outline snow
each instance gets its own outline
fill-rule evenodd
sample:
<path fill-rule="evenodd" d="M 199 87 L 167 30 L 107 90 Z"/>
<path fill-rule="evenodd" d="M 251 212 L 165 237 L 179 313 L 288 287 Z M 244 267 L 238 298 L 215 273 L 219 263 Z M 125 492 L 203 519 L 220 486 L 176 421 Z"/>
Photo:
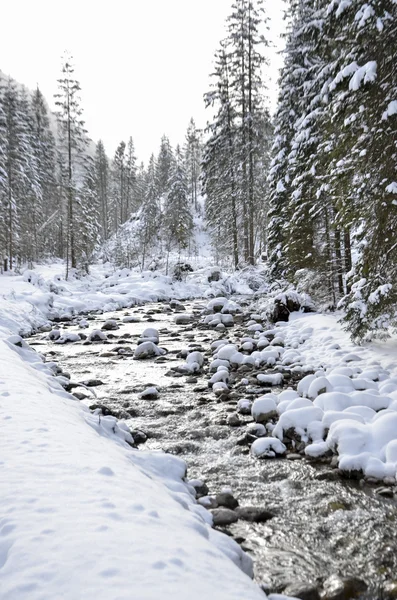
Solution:
<path fill-rule="evenodd" d="M 251 561 L 231 539 L 211 529 L 206 522 L 209 513 L 200 511 L 191 493 L 191 488 L 184 483 L 185 465 L 182 460 L 159 452 L 138 452 L 126 444 L 127 432 L 118 427 L 114 417 L 98 417 L 68 394 L 55 382 L 50 369 L 35 367 L 41 362 L 36 352 L 15 346 L 2 339 L 0 343 L 0 381 L 2 432 L 1 440 L 2 516 L 1 522 L 2 600 L 70 598 L 130 598 L 132 581 L 135 596 L 141 599 L 176 598 L 183 599 L 187 596 L 197 600 L 215 593 L 217 598 L 263 598 L 263 592 L 242 572 L 252 572 Z"/>
<path fill-rule="evenodd" d="M 105 309 L 119 304 L 119 296 L 105 299 L 103 290 L 84 292 L 82 282 L 65 283 L 64 295 L 48 293 L 19 277 L 1 276 L 0 320 L 0 417 L 2 424 L 0 486 L 2 493 L 0 521 L 1 600 L 51 600 L 58 597 L 96 599 L 128 599 L 132 594 L 141 600 L 215 597 L 220 600 L 245 598 L 249 600 L 264 598 L 262 590 L 251 581 L 252 561 L 230 537 L 211 529 L 211 514 L 196 502 L 191 487 L 184 482 L 186 464 L 178 458 L 161 452 L 143 452 L 131 448 L 132 438 L 125 424 L 113 417 L 93 413 L 61 387 L 60 378 L 54 377 L 55 363 L 43 363 L 39 354 L 29 348 L 18 334 L 45 325 L 55 306 L 57 313 Z M 148 343 L 152 351 L 163 352 L 149 340 L 137 347 L 138 355 Z M 96 330 L 96 334 L 107 338 L 102 331 Z"/>
<path fill-rule="evenodd" d="M 388 480 L 397 479 L 397 341 L 394 337 L 386 341 L 368 343 L 355 347 L 339 323 L 340 314 L 292 313 L 288 323 L 278 323 L 272 334 L 283 338 L 285 348 L 276 347 L 279 361 L 293 350 L 293 372 L 311 372 L 300 380 L 296 391 L 291 389 L 270 395 L 272 409 L 276 409 L 279 418 L 275 426 L 269 428 L 270 433 L 262 445 L 256 442 L 252 450 L 253 456 L 266 456 L 274 454 L 271 444 L 274 439 L 283 442 L 286 431 L 294 431 L 297 437 L 306 445 L 305 452 L 308 456 L 319 457 L 331 451 L 338 455 L 338 467 L 343 470 L 360 470 L 364 476 Z M 263 352 L 254 351 L 251 355 L 257 364 L 263 360 Z M 260 399 L 253 403 L 252 412 L 253 416 L 259 415 Z M 270 413 L 264 420 L 271 418 Z"/>
<path fill-rule="evenodd" d="M 382 115 L 382 120 L 386 120 L 389 117 L 395 114 L 397 114 L 397 100 L 394 100 L 389 103 L 387 108 Z"/>

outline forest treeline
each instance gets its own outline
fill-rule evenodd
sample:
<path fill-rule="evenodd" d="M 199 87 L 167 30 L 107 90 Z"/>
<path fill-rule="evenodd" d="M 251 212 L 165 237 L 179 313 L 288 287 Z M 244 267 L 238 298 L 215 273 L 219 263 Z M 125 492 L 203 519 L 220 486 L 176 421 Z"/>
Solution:
<path fill-rule="evenodd" d="M 51 115 L 39 90 L 29 93 L 9 79 L 0 83 L 0 252 L 9 266 L 53 256 L 65 257 L 70 268 L 87 267 L 97 247 L 103 255 L 121 265 L 145 267 L 160 247 L 162 255 L 190 247 L 193 233 L 193 217 L 200 211 L 202 195 L 205 201 L 205 220 L 217 261 L 237 269 L 266 260 L 270 279 L 282 286 L 293 284 L 327 306 L 344 308 L 346 326 L 357 340 L 374 333 L 385 333 L 397 320 L 397 65 L 397 5 L 395 0 L 291 0 L 285 6 L 286 31 L 283 69 L 280 74 L 278 108 L 273 118 L 269 114 L 266 88 L 269 21 L 262 0 L 235 0 L 226 23 L 226 33 L 216 52 L 210 90 L 203 96 L 209 117 L 206 129 L 200 132 L 192 119 L 182 146 L 172 149 L 166 135 L 147 166 L 137 164 L 132 139 L 120 143 L 112 160 L 107 157 L 103 143 L 91 144 L 84 129 L 78 84 L 69 58 L 64 62 L 56 96 L 57 115 Z"/>

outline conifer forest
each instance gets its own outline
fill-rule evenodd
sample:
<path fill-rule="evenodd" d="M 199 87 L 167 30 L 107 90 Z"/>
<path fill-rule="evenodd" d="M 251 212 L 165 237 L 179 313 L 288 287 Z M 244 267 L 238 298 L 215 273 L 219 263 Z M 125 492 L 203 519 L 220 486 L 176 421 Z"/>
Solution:
<path fill-rule="evenodd" d="M 208 124 L 199 130 L 193 115 L 184 137 L 175 148 L 164 134 L 146 165 L 136 158 L 132 131 L 127 133 L 111 157 L 101 140 L 91 140 L 84 122 L 84 107 L 80 100 L 80 82 L 75 78 L 73 57 L 65 54 L 54 90 L 55 111 L 51 111 L 39 88 L 30 91 L 10 77 L 0 73 L 0 248 L 2 272 L 56 257 L 65 259 L 67 272 L 88 272 L 93 260 L 109 260 L 119 267 L 150 268 L 159 264 L 168 270 L 168 257 L 173 253 L 181 257 L 197 253 L 197 222 L 209 234 L 216 263 L 237 271 L 257 264 L 266 268 L 268 280 L 281 288 L 291 284 L 331 309 L 343 308 L 346 328 L 358 341 L 369 334 L 380 334 L 397 322 L 397 6 L 394 0 L 290 0 L 284 5 L 286 29 L 277 110 L 271 115 L 267 96 L 268 32 L 272 25 L 261 0 L 234 0 L 223 37 L 215 51 L 209 89 L 203 91 Z"/>

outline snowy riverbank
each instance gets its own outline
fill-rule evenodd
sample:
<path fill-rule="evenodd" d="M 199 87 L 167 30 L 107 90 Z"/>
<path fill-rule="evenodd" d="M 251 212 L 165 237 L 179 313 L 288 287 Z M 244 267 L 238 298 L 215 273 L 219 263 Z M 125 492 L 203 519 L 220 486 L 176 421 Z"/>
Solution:
<path fill-rule="evenodd" d="M 244 279 L 244 274 L 240 277 L 220 272 L 217 268 L 207 267 L 186 275 L 184 282 L 173 281 L 171 277 L 152 271 L 141 272 L 127 269 L 116 270 L 110 266 L 96 265 L 92 267 L 90 275 L 65 281 L 65 268 L 63 262 L 50 265 L 39 265 L 33 271 L 25 270 L 22 275 L 8 274 L 0 275 L 0 334 L 13 333 L 27 334 L 33 329 L 42 326 L 50 319 L 68 317 L 74 314 L 92 311 L 110 311 L 148 302 L 167 300 L 172 298 L 181 299 L 209 297 L 227 293 L 252 294 L 252 290 Z M 214 271 L 219 271 L 220 281 L 208 281 Z"/>
<path fill-rule="evenodd" d="M 0 596 L 2 600 L 76 598 L 112 600 L 136 597 L 140 600 L 161 598 L 184 599 L 261 599 L 265 596 L 252 580 L 252 561 L 232 539 L 211 528 L 212 516 L 194 500 L 194 490 L 184 482 L 186 465 L 182 460 L 160 452 L 143 452 L 134 450 L 128 445 L 129 433 L 115 418 L 95 415 L 62 388 L 53 373 L 54 364 L 46 363 L 16 334 L 40 327 L 57 311 L 60 317 L 82 310 L 104 310 L 170 295 L 184 297 L 186 285 L 180 290 L 164 278 L 142 278 L 140 285 L 129 275 L 104 280 L 97 276 L 88 281 L 58 282 L 57 294 L 51 292 L 48 277 L 35 273 L 23 276 L 1 276 L 0 281 L 0 416 L 3 425 L 0 439 L 2 506 L 0 513 L 0 563 L 1 571 Z M 189 295 L 203 294 L 203 287 L 191 285 Z M 127 278 L 129 289 L 125 292 Z"/>
<path fill-rule="evenodd" d="M 207 272 L 195 276 L 194 282 L 175 284 L 160 275 L 118 272 L 105 278 L 99 271 L 87 279 L 65 282 L 47 267 L 46 272 L 0 277 L 0 416 L 3 426 L 0 444 L 2 491 L 0 562 L 2 569 L 0 596 L 1 600 L 50 599 L 61 595 L 71 600 L 84 593 L 85 599 L 129 598 L 132 592 L 139 600 L 163 598 L 258 599 L 266 596 L 247 576 L 252 574 L 252 561 L 233 540 L 211 528 L 212 514 L 195 502 L 194 491 L 184 482 L 185 462 L 162 452 L 136 451 L 130 447 L 128 429 L 113 417 L 100 417 L 66 392 L 53 374 L 55 365 L 47 363 L 16 334 L 44 326 L 50 317 L 68 321 L 73 314 L 93 310 L 109 310 L 159 299 L 206 296 L 225 290 L 225 280 L 209 283 Z M 334 453 L 342 470 L 359 472 L 395 486 L 397 433 L 397 366 L 395 341 L 356 347 L 338 325 L 338 315 L 292 313 L 290 321 L 268 329 L 260 302 L 256 313 L 238 320 L 238 336 L 230 343 L 233 329 L 223 329 L 223 339 L 215 342 L 209 370 L 215 379 L 214 395 L 226 389 L 227 372 L 243 367 L 252 373 L 240 382 L 239 395 L 256 385 L 279 385 L 288 372 L 300 380 L 297 388 L 265 395 L 252 403 L 257 439 L 251 446 L 251 453 L 259 458 L 286 453 L 285 439 L 303 455 L 313 459 Z M 219 316 L 233 321 L 232 314 L 212 313 L 215 304 L 225 300 L 209 302 L 206 327 L 219 327 Z M 242 291 L 249 288 L 233 283 L 227 283 Z"/>

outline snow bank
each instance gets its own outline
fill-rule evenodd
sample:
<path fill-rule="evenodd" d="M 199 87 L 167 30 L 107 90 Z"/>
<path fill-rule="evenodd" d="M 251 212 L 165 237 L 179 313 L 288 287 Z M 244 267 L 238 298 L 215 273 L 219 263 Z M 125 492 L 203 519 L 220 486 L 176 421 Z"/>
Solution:
<path fill-rule="evenodd" d="M 300 380 L 296 390 L 286 390 L 278 394 L 272 394 L 267 400 L 257 399 L 252 406 L 252 416 L 266 425 L 271 434 L 265 441 L 255 442 L 252 446 L 252 453 L 259 457 L 272 456 L 274 439 L 292 445 L 298 441 L 304 442 L 306 455 L 316 458 L 334 451 L 339 457 L 339 468 L 348 471 L 360 471 L 366 476 L 389 481 L 397 479 L 397 345 L 395 340 L 373 343 L 358 347 L 354 345 L 338 323 L 338 315 L 304 314 L 291 314 L 289 323 L 279 323 L 271 333 L 274 337 L 272 344 L 280 337 L 285 347 L 275 347 L 276 354 L 270 355 L 267 364 L 284 363 L 285 355 L 293 361 L 293 370 L 299 373 L 311 372 Z M 261 351 L 251 352 L 257 366 L 264 360 L 264 354 L 274 349 L 270 346 Z M 276 426 L 272 425 L 275 409 L 279 416 Z M 259 374 L 258 380 L 266 380 Z"/>
<path fill-rule="evenodd" d="M 244 574 L 253 572 L 251 560 L 232 539 L 213 530 L 207 525 L 208 513 L 196 503 L 184 481 L 185 463 L 178 458 L 158 452 L 142 452 L 132 449 L 126 442 L 129 433 L 111 417 L 111 423 L 88 410 L 60 387 L 51 370 L 34 351 L 0 340 L 0 411 L 2 424 L 0 486 L 2 491 L 0 553 L 2 563 L 1 600 L 51 600 L 55 598 L 126 599 L 133 595 L 141 600 L 170 599 L 174 600 L 214 598 L 218 600 L 263 599 L 263 592 Z"/>

